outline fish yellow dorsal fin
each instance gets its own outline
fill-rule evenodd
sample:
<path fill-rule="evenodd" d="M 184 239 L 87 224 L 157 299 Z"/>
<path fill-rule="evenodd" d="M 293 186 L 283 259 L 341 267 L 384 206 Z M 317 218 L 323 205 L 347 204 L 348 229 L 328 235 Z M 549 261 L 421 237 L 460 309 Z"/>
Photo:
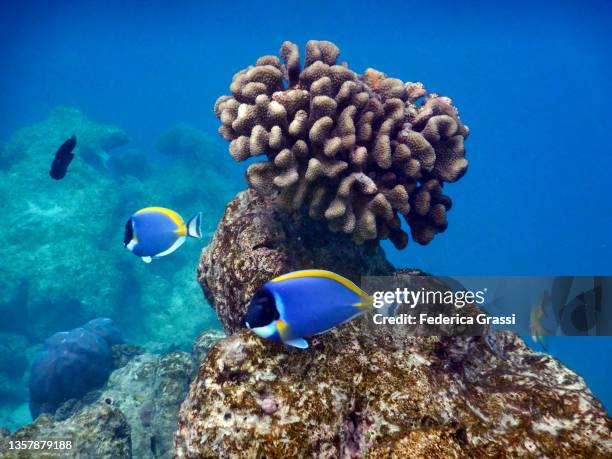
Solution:
<path fill-rule="evenodd" d="M 304 270 L 292 272 L 272 279 L 271 282 L 275 282 L 306 277 L 318 277 L 327 278 L 335 281 L 362 297 L 368 297 L 367 293 L 362 290 L 350 280 L 330 271 L 315 269 L 311 269 L 309 270 Z"/>
<path fill-rule="evenodd" d="M 139 210 L 135 213 L 137 214 L 145 212 L 157 212 L 167 216 L 169 218 L 180 228 L 186 225 L 185 224 L 181 216 L 176 212 L 170 209 L 165 208 L 161 207 L 148 207 Z"/>

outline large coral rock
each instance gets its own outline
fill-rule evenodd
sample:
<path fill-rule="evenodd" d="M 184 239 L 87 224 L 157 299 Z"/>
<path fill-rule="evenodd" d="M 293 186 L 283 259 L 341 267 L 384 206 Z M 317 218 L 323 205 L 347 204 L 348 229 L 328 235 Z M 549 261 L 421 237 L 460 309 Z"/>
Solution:
<path fill-rule="evenodd" d="M 312 340 L 309 350 L 294 350 L 264 340 L 247 331 L 237 333 L 218 344 L 200 369 L 181 408 L 175 440 L 176 457 L 386 457 L 446 458 L 451 457 L 609 457 L 612 453 L 612 421 L 581 378 L 552 357 L 531 351 L 520 338 L 508 332 L 499 332 L 484 338 L 399 338 L 388 335 L 366 336 L 354 322 Z"/>
<path fill-rule="evenodd" d="M 221 322 L 228 331 L 233 332 L 241 328 L 243 316 L 249 301 L 257 288 L 278 275 L 298 269 L 315 268 L 329 269 L 358 283 L 363 275 L 387 275 L 394 269 L 387 261 L 383 252 L 377 242 L 371 242 L 357 247 L 346 236 L 322 230 L 322 224 L 297 213 L 290 215 L 282 211 L 277 202 L 275 193 L 264 196 L 250 189 L 238 194 L 228 205 L 211 242 L 202 253 L 198 269 L 198 279 L 210 304 L 214 307 Z"/>
<path fill-rule="evenodd" d="M 487 333 L 485 328 L 474 329 L 468 337 L 410 337 L 406 330 L 375 327 L 367 316 L 310 339 L 310 349 L 298 350 L 264 340 L 247 330 L 239 330 L 244 310 L 250 296 L 262 283 L 283 272 L 304 267 L 330 268 L 358 282 L 363 273 L 392 274 L 392 269 L 377 244 L 356 246 L 297 214 L 289 216 L 278 210 L 274 194 L 264 197 L 252 191 L 241 193 L 229 204 L 211 244 L 203 252 L 197 276 L 226 329 L 236 333 L 217 344 L 201 367 L 180 410 L 175 442 L 175 457 L 369 457 L 420 457 L 424 458 L 525 456 L 608 457 L 612 452 L 612 421 L 581 378 L 552 357 L 532 351 L 518 336 L 508 332 Z M 440 289 L 438 281 L 417 271 L 399 270 L 406 282 L 417 282 L 406 274 L 417 274 L 420 288 L 429 279 L 428 290 Z"/>
<path fill-rule="evenodd" d="M 71 440 L 73 445 L 71 451 L 66 451 L 46 454 L 42 457 L 78 458 L 127 459 L 132 457 L 131 448 L 130 428 L 125 417 L 121 411 L 105 403 L 101 402 L 91 405 L 68 419 L 61 421 L 56 421 L 49 415 L 40 416 L 35 422 L 19 430 L 11 436 L 7 431 L 0 431 L 0 440 L 4 449 L 9 441 L 55 439 Z M 41 457 L 41 453 L 24 451 L 20 453 L 2 450 L 2 457 L 8 459 L 12 458 Z"/>

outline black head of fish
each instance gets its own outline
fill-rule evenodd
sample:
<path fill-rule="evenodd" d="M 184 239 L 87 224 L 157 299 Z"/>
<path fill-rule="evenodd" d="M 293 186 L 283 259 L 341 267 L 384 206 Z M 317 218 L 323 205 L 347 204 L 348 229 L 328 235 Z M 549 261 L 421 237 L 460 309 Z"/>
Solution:
<path fill-rule="evenodd" d="M 132 218 L 130 218 L 126 223 L 125 225 L 124 244 L 126 246 L 129 244 L 133 237 L 133 231 Z"/>
<path fill-rule="evenodd" d="M 253 328 L 265 326 L 280 318 L 280 315 L 276 307 L 274 298 L 271 292 L 264 287 L 262 287 L 254 295 L 247 309 L 245 317 L 245 323 L 249 328 Z"/>

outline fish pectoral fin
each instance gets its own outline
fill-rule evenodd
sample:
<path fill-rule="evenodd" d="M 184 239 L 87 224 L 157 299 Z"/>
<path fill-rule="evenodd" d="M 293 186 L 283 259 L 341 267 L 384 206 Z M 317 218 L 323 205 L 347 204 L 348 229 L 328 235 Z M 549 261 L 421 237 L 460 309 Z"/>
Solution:
<path fill-rule="evenodd" d="M 275 321 L 275 325 L 279 335 L 283 341 L 290 336 L 290 328 L 288 324 L 284 320 L 280 319 Z"/>
<path fill-rule="evenodd" d="M 301 338 L 295 338 L 287 341 L 283 341 L 284 343 L 285 344 L 296 348 L 303 349 L 307 349 L 309 346 L 308 342 L 305 339 Z"/>
<path fill-rule="evenodd" d="M 149 256 L 144 256 L 146 257 L 141 257 L 142 261 L 146 263 L 147 263 L 147 264 L 152 262 L 152 258 Z"/>

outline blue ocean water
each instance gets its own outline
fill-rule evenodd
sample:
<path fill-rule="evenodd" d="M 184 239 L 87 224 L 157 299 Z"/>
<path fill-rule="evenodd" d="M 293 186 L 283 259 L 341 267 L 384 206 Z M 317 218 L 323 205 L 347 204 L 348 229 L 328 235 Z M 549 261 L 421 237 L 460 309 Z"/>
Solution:
<path fill-rule="evenodd" d="M 465 178 L 447 189 L 455 204 L 449 216 L 449 229 L 424 248 L 415 244 L 400 253 L 387 243 L 384 248 L 394 265 L 416 267 L 441 275 L 612 275 L 612 202 L 609 198 L 612 151 L 609 115 L 612 86 L 612 5 L 606 1 L 482 3 L 389 1 L 384 3 L 303 1 L 230 3 L 160 2 L 30 2 L 4 4 L 0 16 L 0 102 L 0 140 L 8 140 L 17 129 L 41 121 L 58 105 L 77 107 L 93 119 L 123 127 L 132 138 L 129 145 L 154 154 L 156 139 L 171 126 L 184 122 L 214 136 L 219 123 L 211 110 L 217 96 L 227 93 L 232 75 L 264 54 L 275 54 L 285 39 L 303 45 L 310 39 L 327 39 L 339 45 L 342 58 L 357 72 L 373 67 L 406 81 L 422 81 L 428 89 L 452 97 L 471 133 L 466 145 L 471 166 Z M 550 340 L 546 349 L 582 376 L 608 409 L 612 406 L 612 390 L 608 380 L 612 365 L 612 338 L 559 338 Z M 237 190 L 243 187 L 241 172 L 245 166 L 235 164 L 235 181 L 227 187 Z M 220 141 L 218 155 L 228 155 Z"/>

